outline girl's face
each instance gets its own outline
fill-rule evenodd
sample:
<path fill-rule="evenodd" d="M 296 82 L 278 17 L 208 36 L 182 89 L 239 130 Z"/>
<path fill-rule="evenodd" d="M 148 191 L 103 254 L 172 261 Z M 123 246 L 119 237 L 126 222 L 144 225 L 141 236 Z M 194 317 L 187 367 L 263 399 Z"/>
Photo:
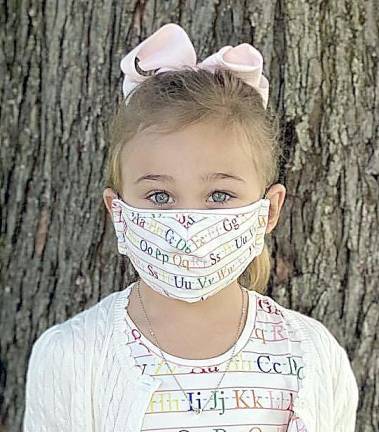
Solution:
<path fill-rule="evenodd" d="M 127 143 L 121 155 L 122 177 L 122 199 L 131 206 L 156 210 L 161 209 L 186 208 L 201 209 L 230 208 L 244 206 L 256 201 L 263 197 L 264 188 L 255 172 L 251 156 L 238 134 L 220 127 L 215 123 L 207 123 L 201 122 L 174 133 L 166 134 L 144 131 Z M 267 194 L 271 203 L 267 233 L 276 225 L 285 195 L 285 187 L 279 183 L 271 186 Z M 108 188 L 104 192 L 104 201 L 111 214 L 111 199 L 117 196 L 112 189 Z"/>

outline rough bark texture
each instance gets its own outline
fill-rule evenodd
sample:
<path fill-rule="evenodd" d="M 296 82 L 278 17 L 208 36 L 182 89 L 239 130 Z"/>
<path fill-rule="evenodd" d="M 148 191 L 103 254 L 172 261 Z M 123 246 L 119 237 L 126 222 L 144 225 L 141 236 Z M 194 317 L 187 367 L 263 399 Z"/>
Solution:
<path fill-rule="evenodd" d="M 180 23 L 191 36 L 200 60 L 225 44 L 252 43 L 264 54 L 264 73 L 270 81 L 270 104 L 281 114 L 286 155 L 281 181 L 288 190 L 280 221 L 270 240 L 274 265 L 269 293 L 280 302 L 322 321 L 348 351 L 361 391 L 357 427 L 358 432 L 373 432 L 379 429 L 378 347 L 376 337 L 379 313 L 377 301 L 379 273 L 378 230 L 379 160 L 378 137 L 378 3 L 374 0 L 339 0 L 179 1 L 143 1 L 15 0 L 0 2 L 0 25 L 1 212 L 0 253 L 1 286 L 0 297 L 0 422 L 5 432 L 20 432 L 23 413 L 25 372 L 32 343 L 44 329 L 71 316 L 133 279 L 135 271 L 127 265 L 124 275 L 120 273 L 113 229 L 102 202 L 106 148 L 105 131 L 109 114 L 121 95 L 121 75 L 119 62 L 124 53 L 163 24 L 170 21 Z"/>

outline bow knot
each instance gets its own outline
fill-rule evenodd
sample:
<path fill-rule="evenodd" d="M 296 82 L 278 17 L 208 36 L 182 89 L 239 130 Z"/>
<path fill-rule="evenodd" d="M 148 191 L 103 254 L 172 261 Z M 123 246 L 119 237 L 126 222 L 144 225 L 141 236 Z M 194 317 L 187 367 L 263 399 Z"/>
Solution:
<path fill-rule="evenodd" d="M 198 63 L 194 47 L 188 35 L 182 27 L 174 23 L 167 23 L 143 41 L 122 58 L 120 66 L 124 74 L 123 93 L 125 97 L 139 84 L 152 75 L 171 70 L 179 70 L 187 65 L 193 68 L 202 68 L 214 73 L 216 69 L 228 69 L 250 86 L 254 87 L 262 97 L 264 108 L 267 107 L 269 92 L 269 83 L 266 77 L 262 74 L 263 68 L 263 57 L 257 49 L 248 43 L 243 43 L 236 46 L 227 45 Z"/>

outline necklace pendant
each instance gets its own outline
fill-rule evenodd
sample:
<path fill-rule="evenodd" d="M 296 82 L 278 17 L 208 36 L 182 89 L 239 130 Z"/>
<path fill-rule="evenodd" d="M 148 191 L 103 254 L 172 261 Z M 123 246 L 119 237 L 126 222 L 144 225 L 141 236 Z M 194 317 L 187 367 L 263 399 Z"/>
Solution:
<path fill-rule="evenodd" d="M 195 414 L 196 415 L 200 415 L 202 413 L 202 409 L 201 408 L 197 408 L 194 410 Z"/>

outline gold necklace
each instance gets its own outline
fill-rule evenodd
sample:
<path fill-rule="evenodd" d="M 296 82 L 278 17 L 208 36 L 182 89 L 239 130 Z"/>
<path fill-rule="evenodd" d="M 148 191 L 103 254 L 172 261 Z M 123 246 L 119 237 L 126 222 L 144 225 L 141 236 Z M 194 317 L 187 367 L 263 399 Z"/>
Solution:
<path fill-rule="evenodd" d="M 212 396 L 212 393 L 211 395 L 203 406 L 200 408 L 193 407 L 192 403 L 188 397 L 187 394 L 180 384 L 177 378 L 172 370 L 161 349 L 158 342 L 150 321 L 148 317 L 144 306 L 142 300 L 139 288 L 140 284 L 140 278 L 137 283 L 137 290 L 140 302 L 141 305 L 150 328 L 150 333 L 154 338 L 156 342 L 156 345 L 159 349 L 164 360 L 172 375 L 176 381 L 179 387 L 188 401 L 192 409 L 196 415 L 200 415 L 206 407 Z M 234 356 L 236 347 L 236 343 L 238 339 L 243 320 L 244 315 L 246 310 L 245 303 L 245 296 L 239 284 L 242 296 L 242 307 L 240 321 L 237 332 L 234 342 L 234 346 L 232 354 L 228 361 L 227 366 L 224 371 L 213 393 L 214 395 L 217 390 L 229 367 L 230 362 Z"/>

